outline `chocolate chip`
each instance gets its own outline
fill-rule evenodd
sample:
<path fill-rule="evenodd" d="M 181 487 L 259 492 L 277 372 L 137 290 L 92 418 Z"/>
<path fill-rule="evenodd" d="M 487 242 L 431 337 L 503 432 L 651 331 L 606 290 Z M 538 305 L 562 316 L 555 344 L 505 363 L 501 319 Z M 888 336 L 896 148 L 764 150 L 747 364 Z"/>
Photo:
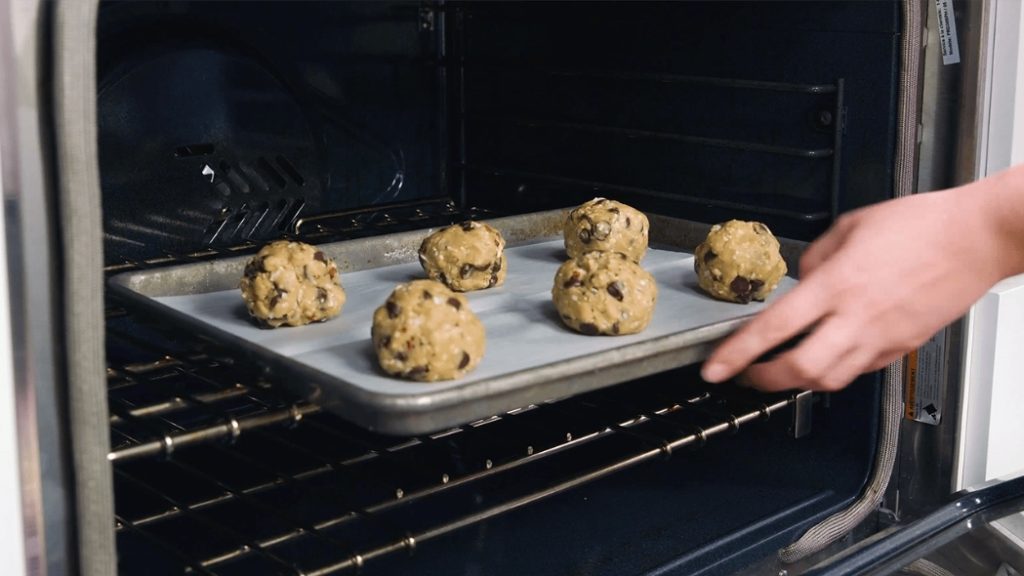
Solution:
<path fill-rule="evenodd" d="M 314 259 L 321 262 L 326 263 L 327 259 L 323 251 L 316 251 L 314 255 Z"/>
<path fill-rule="evenodd" d="M 254 259 L 248 262 L 244 270 L 244 277 L 250 280 L 254 279 L 260 271 L 260 266 L 258 262 Z"/>
<path fill-rule="evenodd" d="M 488 287 L 492 287 L 496 285 L 498 280 L 498 275 L 495 273 L 491 275 L 491 276 L 488 283 Z"/>
<path fill-rule="evenodd" d="M 566 322 L 571 322 L 571 318 L 569 315 L 565 314 L 561 314 L 561 318 Z"/>
<path fill-rule="evenodd" d="M 438 277 L 439 281 L 446 285 L 449 285 L 449 282 L 446 276 L 443 272 L 438 272 Z"/>
<path fill-rule="evenodd" d="M 751 292 L 756 292 L 764 286 L 765 282 L 759 279 L 751 279 L 750 284 Z"/>
<path fill-rule="evenodd" d="M 387 336 L 386 336 L 381 340 L 380 345 L 383 348 L 387 348 L 390 346 L 391 342 L 391 336 L 389 335 Z"/>
<path fill-rule="evenodd" d="M 394 319 L 398 317 L 401 312 L 401 308 L 398 304 L 391 300 L 388 300 L 385 305 L 387 313 L 390 319 Z"/>
<path fill-rule="evenodd" d="M 266 266 L 266 261 L 268 260 L 268 256 L 263 256 L 259 258 L 259 266 L 261 271 L 270 271 Z"/>
<path fill-rule="evenodd" d="M 631 221 L 630 217 L 627 216 L 625 222 L 627 228 L 629 228 L 631 225 Z"/>
<path fill-rule="evenodd" d="M 708 263 L 713 260 L 717 258 L 717 254 L 710 250 L 709 250 L 704 254 L 703 259 L 704 263 Z"/>
<path fill-rule="evenodd" d="M 422 295 L 424 300 L 431 300 L 434 298 L 433 297 L 432 293 L 424 289 Z"/>
<path fill-rule="evenodd" d="M 461 306 L 462 306 L 461 302 L 456 298 L 455 297 L 451 297 L 447 299 L 447 304 L 451 306 L 457 310 L 461 310 Z"/>
<path fill-rule="evenodd" d="M 498 271 L 499 273 L 502 268 L 502 261 L 499 257 L 494 263 L 491 268 L 492 273 L 497 273 Z"/>
<path fill-rule="evenodd" d="M 270 303 L 270 307 L 274 308 L 287 293 L 288 292 L 280 288 L 275 286 L 275 295 L 271 298 Z"/>
<path fill-rule="evenodd" d="M 616 335 L 620 333 L 620 325 L 618 322 L 614 322 L 612 326 L 612 330 L 613 334 L 617 334 Z"/>
<path fill-rule="evenodd" d="M 567 289 L 576 286 L 581 286 L 582 282 L 580 278 L 574 273 L 571 277 L 566 280 L 563 284 L 563 288 Z"/>
<path fill-rule="evenodd" d="M 606 289 L 609 294 L 617 300 L 621 302 L 624 298 L 623 290 L 624 288 L 623 284 L 617 280 L 609 284 Z"/>
<path fill-rule="evenodd" d="M 579 240 L 585 244 L 589 244 L 591 240 L 591 235 L 590 230 L 584 228 L 579 230 L 578 234 Z"/>
<path fill-rule="evenodd" d="M 475 269 L 474 265 L 468 263 L 463 265 L 460 269 L 460 276 L 463 278 L 468 278 L 472 274 Z"/>
<path fill-rule="evenodd" d="M 730 284 L 730 288 L 740 302 L 744 303 L 749 302 L 751 294 L 751 285 L 748 279 L 742 276 L 737 276 Z"/>
<path fill-rule="evenodd" d="M 465 368 L 469 365 L 471 358 L 468 353 L 464 351 L 462 358 L 458 366 L 460 370 Z"/>
<path fill-rule="evenodd" d="M 582 323 L 579 327 L 580 332 L 586 335 L 595 335 L 599 334 L 599 329 L 595 324 L 591 323 Z"/>
<path fill-rule="evenodd" d="M 408 358 L 407 354 L 403 351 L 399 351 L 395 353 L 395 359 L 399 361 L 400 362 L 404 362 L 408 360 Z"/>
<path fill-rule="evenodd" d="M 761 234 L 765 234 L 769 233 L 768 229 L 762 223 L 758 222 L 753 222 L 753 228 L 756 233 Z"/>
<path fill-rule="evenodd" d="M 609 212 L 615 214 L 619 214 L 620 212 L 619 208 L 615 207 L 612 207 L 608 209 Z"/>
<path fill-rule="evenodd" d="M 465 221 L 460 223 L 460 227 L 465 231 L 469 231 L 471 230 L 475 227 L 473 222 L 471 221 Z"/>
<path fill-rule="evenodd" d="M 429 366 L 425 365 L 419 365 L 411 369 L 404 374 L 405 378 L 415 379 L 423 376 L 429 372 Z"/>
<path fill-rule="evenodd" d="M 328 296 L 328 292 L 323 287 L 317 287 L 317 295 L 318 301 L 322 304 L 326 303 Z"/>

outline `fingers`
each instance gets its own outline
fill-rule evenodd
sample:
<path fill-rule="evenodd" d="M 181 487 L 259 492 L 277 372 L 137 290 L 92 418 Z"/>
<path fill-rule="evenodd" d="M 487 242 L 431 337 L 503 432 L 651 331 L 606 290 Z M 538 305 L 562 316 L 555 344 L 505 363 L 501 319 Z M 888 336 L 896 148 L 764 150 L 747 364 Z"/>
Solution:
<path fill-rule="evenodd" d="M 858 346 L 849 352 L 837 361 L 833 368 L 820 378 L 818 382 L 810 384 L 806 389 L 825 392 L 835 392 L 845 387 L 860 375 L 873 370 L 871 363 L 874 354 Z"/>
<path fill-rule="evenodd" d="M 799 264 L 801 277 L 805 278 L 840 248 L 846 239 L 848 229 L 847 220 L 841 220 L 808 246 L 801 257 Z"/>
<path fill-rule="evenodd" d="M 831 386 L 842 387 L 858 374 L 857 369 L 866 368 L 872 357 L 858 350 L 851 323 L 837 318 L 831 318 L 824 322 L 797 347 L 771 361 L 752 365 L 743 373 L 751 386 L 767 391 L 779 391 L 797 388 L 817 390 L 824 390 Z"/>
<path fill-rule="evenodd" d="M 827 291 L 812 279 L 800 284 L 758 315 L 719 346 L 706 361 L 700 374 L 708 382 L 720 382 L 734 376 L 761 355 L 784 342 L 821 319 L 828 308 Z"/>

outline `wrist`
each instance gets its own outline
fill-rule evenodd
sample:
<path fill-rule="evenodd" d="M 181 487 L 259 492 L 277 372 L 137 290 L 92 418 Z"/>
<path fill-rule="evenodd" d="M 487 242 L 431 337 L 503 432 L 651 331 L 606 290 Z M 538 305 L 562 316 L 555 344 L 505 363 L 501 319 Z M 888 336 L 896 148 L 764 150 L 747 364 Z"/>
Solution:
<path fill-rule="evenodd" d="M 958 195 L 965 215 L 974 214 L 978 233 L 972 236 L 978 239 L 979 243 L 976 247 L 980 253 L 990 255 L 994 277 L 993 282 L 1009 276 L 1024 273 L 1024 166 L 1018 166 L 951 191 Z"/>

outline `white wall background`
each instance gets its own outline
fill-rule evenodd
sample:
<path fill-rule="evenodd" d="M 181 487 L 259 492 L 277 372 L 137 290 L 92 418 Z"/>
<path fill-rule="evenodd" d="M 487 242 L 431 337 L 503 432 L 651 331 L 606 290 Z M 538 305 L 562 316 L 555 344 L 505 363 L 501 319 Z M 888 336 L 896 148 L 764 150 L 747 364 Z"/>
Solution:
<path fill-rule="evenodd" d="M 1024 470 L 1024 323 L 1024 275 L 1000 282 L 974 307 L 968 322 L 970 332 L 967 344 L 957 487 L 961 488 Z M 987 64 L 989 73 L 982 102 L 982 119 L 978 171 L 979 177 L 997 172 L 1015 164 L 1024 163 L 1024 4 L 1019 0 L 996 0 L 990 3 L 991 14 Z"/>

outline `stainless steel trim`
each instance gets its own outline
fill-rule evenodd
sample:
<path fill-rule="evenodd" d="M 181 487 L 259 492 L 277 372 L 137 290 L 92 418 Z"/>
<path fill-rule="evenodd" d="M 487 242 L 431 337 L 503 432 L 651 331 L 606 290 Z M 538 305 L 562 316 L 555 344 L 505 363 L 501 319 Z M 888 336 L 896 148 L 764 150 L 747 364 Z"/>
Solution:
<path fill-rule="evenodd" d="M 984 64 L 988 58 L 990 3 L 978 1 L 956 2 L 957 27 L 961 44 L 961 64 L 943 66 L 938 37 L 934 2 L 927 2 L 928 18 L 922 105 L 920 158 L 917 193 L 946 188 L 974 180 L 980 175 L 978 141 L 981 124 L 979 100 L 983 95 Z M 905 420 L 901 423 L 901 442 L 897 467 L 897 480 L 893 482 L 886 497 L 886 508 L 892 510 L 900 520 L 924 515 L 946 500 L 956 487 L 956 463 L 960 416 L 962 408 L 961 388 L 965 337 L 965 321 L 960 320 L 945 329 L 947 364 L 938 386 L 944 391 L 942 421 L 936 426 Z"/>
<path fill-rule="evenodd" d="M 803 391 L 795 395 L 795 403 L 792 418 L 792 434 L 794 438 L 801 438 L 811 433 L 813 408 L 814 403 L 812 391 Z"/>
<path fill-rule="evenodd" d="M 39 90 L 45 86 L 50 5 L 40 0 L 0 1 L 0 66 L 5 80 L 0 84 L 0 143 L 3 147 L 5 222 L 16 395 L 26 560 L 29 574 L 65 574 L 73 571 L 75 565 L 72 547 L 74 535 L 69 518 L 68 488 L 70 480 L 67 445 L 61 410 L 62 402 L 56 353 L 60 350 L 58 333 L 55 325 L 56 281 L 53 266 L 53 199 L 47 176 L 48 117 L 46 108 L 47 96 Z"/>

